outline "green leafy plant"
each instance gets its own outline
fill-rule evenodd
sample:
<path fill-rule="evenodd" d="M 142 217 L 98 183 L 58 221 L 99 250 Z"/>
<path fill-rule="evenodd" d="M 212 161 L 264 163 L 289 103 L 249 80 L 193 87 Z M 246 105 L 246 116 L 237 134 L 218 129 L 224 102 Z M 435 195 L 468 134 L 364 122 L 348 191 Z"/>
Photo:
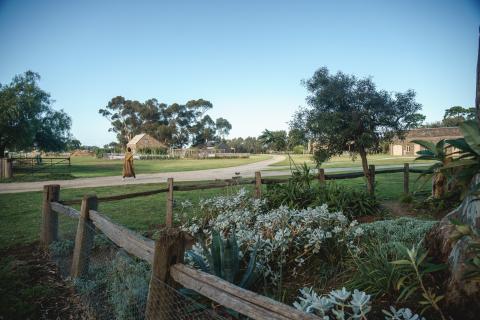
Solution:
<path fill-rule="evenodd" d="M 52 255 L 56 257 L 65 257 L 73 253 L 74 243 L 72 240 L 68 240 L 56 241 L 55 241 L 49 245 L 49 250 Z"/>
<path fill-rule="evenodd" d="M 364 244 L 359 253 L 352 253 L 351 259 L 346 262 L 347 272 L 350 278 L 346 283 L 347 287 L 352 288 L 356 288 L 370 293 L 377 298 L 384 297 L 393 298 L 396 294 L 396 284 L 404 274 L 399 271 L 397 266 L 390 262 L 394 259 L 403 258 L 402 253 L 397 250 L 390 250 L 382 243 L 375 241 Z"/>
<path fill-rule="evenodd" d="M 437 161 L 430 166 L 427 173 L 423 173 L 419 175 L 418 179 L 425 178 L 425 183 L 432 176 L 433 181 L 432 186 L 432 193 L 433 197 L 438 199 L 443 197 L 446 191 L 446 182 L 447 178 L 444 171 L 439 170 L 446 165 L 449 158 L 446 152 L 446 144 L 444 138 L 435 144 L 431 141 L 419 140 L 412 140 L 412 142 L 420 145 L 426 149 L 416 152 L 419 156 L 414 160 L 432 160 Z"/>
<path fill-rule="evenodd" d="M 356 288 L 368 292 L 376 297 L 386 297 L 393 299 L 397 294 L 396 284 L 406 273 L 400 270 L 398 266 L 391 263 L 392 260 L 407 259 L 406 252 L 402 249 L 406 246 L 409 247 L 422 241 L 425 235 L 435 223 L 435 221 L 421 220 L 408 217 L 403 217 L 398 219 L 385 220 L 362 224 L 364 235 L 359 250 L 350 252 L 350 259 L 346 260 L 346 274 L 350 276 L 346 284 L 350 288 Z M 411 272 L 407 269 L 407 273 Z"/>
<path fill-rule="evenodd" d="M 397 310 L 394 306 L 390 306 L 390 310 L 382 310 L 382 312 L 386 315 L 385 320 L 425 320 L 425 318 L 418 315 L 408 308 L 401 308 Z"/>
<path fill-rule="evenodd" d="M 407 254 L 407 259 L 393 261 L 391 264 L 398 265 L 400 271 L 406 273 L 406 275 L 400 278 L 397 284 L 397 289 L 401 291 L 397 301 L 405 301 L 411 297 L 414 293 L 420 293 L 423 299 L 419 301 L 419 304 L 424 306 L 421 313 L 425 312 L 428 308 L 433 308 L 435 312 L 439 315 L 442 320 L 446 319 L 438 303 L 445 297 L 442 295 L 437 295 L 432 288 L 427 286 L 425 279 L 428 274 L 445 269 L 445 265 L 431 263 L 427 261 L 427 252 L 424 252 L 421 248 L 414 245 L 411 249 L 404 248 Z"/>
<path fill-rule="evenodd" d="M 300 289 L 300 295 L 293 305 L 296 309 L 320 316 L 320 319 L 329 320 L 327 319 L 346 320 L 365 320 L 367 319 L 366 315 L 371 311 L 371 296 L 361 291 L 355 289 L 353 293 L 345 288 L 345 287 L 340 290 L 333 290 L 327 295 L 319 295 L 311 288 L 307 288 Z"/>
<path fill-rule="evenodd" d="M 212 231 L 211 243 L 209 249 L 205 244 L 204 238 L 199 240 L 202 247 L 202 252 L 203 256 L 191 250 L 186 252 L 187 256 L 194 264 L 198 268 L 205 272 L 213 274 L 227 281 L 235 284 L 243 288 L 249 288 L 257 277 L 256 270 L 256 257 L 259 241 L 250 255 L 250 259 L 245 270 L 241 271 L 241 258 L 239 252 L 239 248 L 234 231 L 224 240 L 218 231 Z"/>
<path fill-rule="evenodd" d="M 294 165 L 294 169 L 292 172 L 292 177 L 287 183 L 283 184 L 268 185 L 265 197 L 269 206 L 275 208 L 282 206 L 287 206 L 294 209 L 303 209 L 312 206 L 327 204 L 329 208 L 334 211 L 341 211 L 346 215 L 351 218 L 368 215 L 376 215 L 380 213 L 379 204 L 376 198 L 365 191 L 361 191 L 331 182 L 315 184 L 313 182 L 313 175 L 309 167 L 305 163 L 300 166 Z"/>
<path fill-rule="evenodd" d="M 474 175 L 480 172 L 480 130 L 479 125 L 476 121 L 470 120 L 471 121 L 466 121 L 460 124 L 460 129 L 465 137 L 452 140 L 447 140 L 446 142 L 453 147 L 459 150 L 453 154 L 459 155 L 452 162 L 444 166 L 441 170 L 449 170 L 453 169 L 455 179 L 458 185 L 462 187 L 464 197 L 467 193 L 468 187 Z M 476 193 L 480 190 L 480 184 L 478 184 L 469 192 Z"/>

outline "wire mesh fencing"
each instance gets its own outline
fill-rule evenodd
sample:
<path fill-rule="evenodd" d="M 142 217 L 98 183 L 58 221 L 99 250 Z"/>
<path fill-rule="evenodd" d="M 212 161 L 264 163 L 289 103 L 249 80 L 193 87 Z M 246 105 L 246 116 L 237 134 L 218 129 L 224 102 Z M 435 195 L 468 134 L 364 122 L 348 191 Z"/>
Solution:
<path fill-rule="evenodd" d="M 147 302 L 152 271 L 150 264 L 130 255 L 114 243 L 89 221 L 85 223 L 83 229 L 78 227 L 79 220 L 59 215 L 59 221 L 58 239 L 49 246 L 50 256 L 56 265 L 61 276 L 72 283 L 76 293 L 88 311 L 89 318 L 94 319 L 205 319 L 224 319 L 212 310 L 212 304 L 202 304 L 201 299 L 191 291 L 170 286 L 157 279 L 151 280 L 164 288 L 162 296 L 153 293 L 150 298 L 152 302 L 151 306 L 156 306 L 162 310 L 160 312 L 147 314 Z M 83 242 L 79 243 L 83 250 L 75 249 L 75 241 L 79 231 L 84 233 Z"/>
<path fill-rule="evenodd" d="M 162 319 L 197 320 L 224 319 L 232 319 L 232 317 L 225 315 L 226 317 L 220 315 L 221 311 L 212 309 L 213 306 L 209 300 L 191 290 L 182 288 L 182 289 L 175 288 L 155 277 L 150 282 L 157 290 L 152 290 L 148 299 L 151 300 L 145 314 L 147 320 Z"/>

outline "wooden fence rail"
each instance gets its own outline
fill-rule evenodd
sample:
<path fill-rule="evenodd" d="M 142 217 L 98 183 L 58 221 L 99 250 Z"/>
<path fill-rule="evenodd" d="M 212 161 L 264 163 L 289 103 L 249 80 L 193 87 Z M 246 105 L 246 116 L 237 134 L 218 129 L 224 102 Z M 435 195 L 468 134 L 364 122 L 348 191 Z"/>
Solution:
<path fill-rule="evenodd" d="M 204 183 L 184 185 L 173 185 L 173 191 L 186 191 L 199 190 L 228 187 L 242 185 L 255 185 L 255 197 L 261 196 L 261 185 L 263 184 L 268 185 L 288 182 L 291 178 L 262 178 L 260 172 L 256 172 L 255 179 L 239 179 L 235 178 L 217 181 L 209 183 Z M 116 201 L 120 200 L 153 195 L 161 193 L 167 193 L 171 192 L 170 187 L 153 190 L 101 197 L 97 197 L 99 202 Z M 363 171 L 356 172 L 329 174 L 325 174 L 324 168 L 320 168 L 319 172 L 317 177 L 312 176 L 312 179 L 318 179 L 319 181 L 349 179 L 363 177 L 364 175 Z M 411 168 L 404 166 L 404 168 L 397 168 L 376 170 L 374 166 L 370 166 L 371 179 L 375 179 L 375 176 L 379 174 L 398 173 L 403 172 L 406 177 L 410 173 L 431 173 L 431 171 L 419 169 Z M 59 203 L 66 205 L 80 205 L 83 199 L 72 199 L 70 200 L 63 200 Z"/>

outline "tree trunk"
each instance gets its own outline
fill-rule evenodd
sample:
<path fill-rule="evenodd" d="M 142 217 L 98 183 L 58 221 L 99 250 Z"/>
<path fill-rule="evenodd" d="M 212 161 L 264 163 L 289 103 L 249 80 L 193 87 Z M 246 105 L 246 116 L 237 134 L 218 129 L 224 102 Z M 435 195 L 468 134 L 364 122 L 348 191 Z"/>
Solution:
<path fill-rule="evenodd" d="M 5 154 L 5 152 L 6 146 L 4 145 L 0 145 L 0 158 L 4 158 Z"/>
<path fill-rule="evenodd" d="M 436 171 L 433 175 L 432 180 L 432 197 L 435 199 L 440 199 L 444 197 L 446 188 L 446 184 L 447 180 L 444 174 L 440 171 Z"/>
<path fill-rule="evenodd" d="M 370 194 L 372 194 L 374 187 L 370 178 L 370 173 L 367 160 L 367 156 L 366 152 L 364 148 L 359 148 L 359 152 L 362 162 L 362 166 L 363 172 L 367 182 L 367 192 Z"/>

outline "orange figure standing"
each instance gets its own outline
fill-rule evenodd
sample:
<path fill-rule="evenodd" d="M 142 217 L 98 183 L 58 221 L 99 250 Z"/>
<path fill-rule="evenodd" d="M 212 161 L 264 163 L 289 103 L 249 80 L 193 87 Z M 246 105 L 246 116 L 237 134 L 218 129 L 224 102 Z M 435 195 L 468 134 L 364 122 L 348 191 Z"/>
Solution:
<path fill-rule="evenodd" d="M 133 154 L 130 147 L 128 147 L 126 152 L 125 155 L 123 167 L 123 178 L 127 177 L 131 177 L 136 178 L 133 163 Z"/>

